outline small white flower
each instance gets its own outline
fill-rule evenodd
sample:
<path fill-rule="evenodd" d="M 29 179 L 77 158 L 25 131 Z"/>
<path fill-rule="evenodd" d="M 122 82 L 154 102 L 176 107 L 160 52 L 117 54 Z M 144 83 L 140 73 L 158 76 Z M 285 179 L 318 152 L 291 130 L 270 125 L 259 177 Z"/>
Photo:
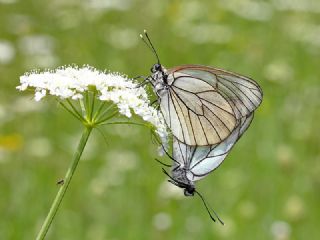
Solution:
<path fill-rule="evenodd" d="M 35 99 L 36 101 L 40 101 L 44 96 L 45 98 L 46 92 L 46 90 L 45 89 L 41 89 L 43 90 L 36 91 L 35 95 Z"/>
<path fill-rule="evenodd" d="M 62 100 L 66 99 L 75 100 L 83 99 L 85 95 L 84 95 L 90 88 L 94 88 L 97 92 L 96 97 L 102 101 L 111 101 L 118 107 L 119 113 L 129 118 L 132 117 L 132 113 L 138 115 L 148 122 L 155 126 L 156 130 L 155 131 L 159 136 L 164 147 L 167 148 L 168 142 L 168 134 L 164 119 L 161 113 L 151 106 L 145 89 L 125 76 L 118 73 L 107 73 L 99 71 L 92 67 L 86 66 L 79 68 L 75 66 L 65 66 L 52 71 L 38 72 L 30 72 L 20 77 L 20 85 L 16 87 L 18 90 L 23 91 L 27 89 L 33 89 L 35 92 L 35 100 L 39 101 L 47 95 L 55 96 Z"/>

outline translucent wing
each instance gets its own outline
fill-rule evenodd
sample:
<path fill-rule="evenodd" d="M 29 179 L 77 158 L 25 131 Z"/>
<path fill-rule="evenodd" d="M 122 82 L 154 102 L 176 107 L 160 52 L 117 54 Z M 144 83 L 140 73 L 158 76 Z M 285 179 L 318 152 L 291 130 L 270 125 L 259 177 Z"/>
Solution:
<path fill-rule="evenodd" d="M 186 145 L 174 138 L 173 149 L 173 156 L 175 160 L 181 164 L 181 166 L 188 170 L 186 172 L 186 177 L 191 181 L 196 181 L 204 177 L 218 167 L 223 161 L 231 149 L 238 140 L 249 126 L 253 118 L 253 112 L 248 116 L 242 118 L 237 126 L 231 134 L 222 142 L 218 144 L 211 146 L 200 146 L 194 147 Z"/>
<path fill-rule="evenodd" d="M 207 82 L 193 77 L 189 75 L 176 73 L 175 78 L 165 95 L 161 96 L 160 104 L 161 110 L 169 127 L 176 138 L 182 142 L 193 146 L 198 145 L 202 146 L 215 144 L 224 140 L 232 131 L 238 122 L 235 117 L 230 103 L 211 85 Z M 173 78 L 173 75 L 168 76 Z"/>
<path fill-rule="evenodd" d="M 183 65 L 170 70 L 176 79 L 175 75 L 188 75 L 201 80 L 205 81 L 217 89 L 217 92 L 221 94 L 228 102 L 232 108 L 234 112 L 235 117 L 239 119 L 249 114 L 255 110 L 261 103 L 263 95 L 262 91 L 259 85 L 253 80 L 247 77 L 231 72 L 221 69 L 210 67 L 198 65 Z"/>
<path fill-rule="evenodd" d="M 225 140 L 237 126 L 238 122 L 243 118 L 251 114 L 260 104 L 262 100 L 262 93 L 261 89 L 256 82 L 249 78 L 220 69 L 209 67 L 193 65 L 184 65 L 169 70 L 168 82 L 170 87 L 166 94 L 161 99 L 160 106 L 166 121 L 174 136 L 183 143 L 193 146 L 205 146 L 217 144 Z"/>

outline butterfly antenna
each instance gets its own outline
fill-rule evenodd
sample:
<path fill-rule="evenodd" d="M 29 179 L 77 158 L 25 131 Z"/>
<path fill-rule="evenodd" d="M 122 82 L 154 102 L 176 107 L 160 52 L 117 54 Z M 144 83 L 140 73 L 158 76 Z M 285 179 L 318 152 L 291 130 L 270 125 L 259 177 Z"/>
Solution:
<path fill-rule="evenodd" d="M 217 218 L 219 222 L 223 225 L 224 225 L 224 223 L 219 217 L 215 211 L 209 206 L 208 205 L 205 200 L 203 196 L 197 191 L 195 190 L 196 193 L 201 199 L 210 217 L 215 223 L 216 221 L 216 220 L 212 215 L 210 211 L 211 210 Z"/>
<path fill-rule="evenodd" d="M 140 34 L 140 37 L 142 40 L 151 51 L 154 52 L 154 50 L 152 48 L 144 38 L 142 34 Z"/>
<path fill-rule="evenodd" d="M 159 64 L 160 64 L 159 56 L 158 55 L 155 49 L 155 48 L 152 43 L 146 30 L 144 30 L 144 33 L 148 40 L 148 42 L 149 42 L 151 47 L 152 47 L 154 54 L 155 54 Z"/>
<path fill-rule="evenodd" d="M 143 41 L 148 47 L 155 55 L 157 59 L 158 64 L 160 64 L 160 60 L 158 55 L 148 35 L 146 30 L 144 30 L 144 33 L 148 41 L 145 40 L 142 34 L 140 34 L 140 37 Z"/>

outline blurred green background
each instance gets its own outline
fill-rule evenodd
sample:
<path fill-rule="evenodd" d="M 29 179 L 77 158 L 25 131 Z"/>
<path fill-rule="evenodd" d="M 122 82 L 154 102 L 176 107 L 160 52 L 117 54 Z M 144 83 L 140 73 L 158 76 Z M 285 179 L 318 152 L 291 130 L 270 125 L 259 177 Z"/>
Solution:
<path fill-rule="evenodd" d="M 176 239 L 274 239 L 278 240 L 297 239 L 320 240 L 320 136 L 319 132 L 320 106 L 319 62 L 320 52 L 320 2 L 316 0 L 293 1 L 281 0 L 257 1 L 250 0 L 210 1 L 194 1 L 90 0 L 74 1 L 54 0 L 49 1 L 31 0 L 0 0 L 0 235 L 0 239 L 34 239 L 58 189 L 56 182 L 64 176 L 80 136 L 81 125 L 51 99 L 36 103 L 31 94 L 15 91 L 20 76 L 26 71 L 37 68 L 53 68 L 67 64 L 89 64 L 99 69 L 107 69 L 124 73 L 130 76 L 147 75 L 155 59 L 139 38 L 139 33 L 147 28 L 159 53 L 162 63 L 167 67 L 190 63 L 216 66 L 244 74 L 256 79 L 264 91 L 264 99 L 251 126 L 219 169 L 196 185 L 227 225 L 223 226 L 211 222 L 199 198 L 185 198 L 181 190 L 167 184 L 159 164 L 153 160 L 157 155 L 157 147 L 152 143 L 149 130 L 133 126 L 118 126 L 104 129 L 108 142 L 96 131 L 91 138 L 69 189 L 46 239 Z"/>

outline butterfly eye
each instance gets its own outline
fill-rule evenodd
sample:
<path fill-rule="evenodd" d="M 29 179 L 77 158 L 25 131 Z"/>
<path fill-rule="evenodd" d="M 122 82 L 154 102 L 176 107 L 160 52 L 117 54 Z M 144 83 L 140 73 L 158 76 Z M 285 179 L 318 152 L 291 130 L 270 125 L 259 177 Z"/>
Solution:
<path fill-rule="evenodd" d="M 184 195 L 187 196 L 194 196 L 194 189 L 192 188 L 185 188 L 184 191 Z"/>
<path fill-rule="evenodd" d="M 151 69 L 151 72 L 154 73 L 161 70 L 161 65 L 158 63 L 157 63 L 153 65 Z"/>

